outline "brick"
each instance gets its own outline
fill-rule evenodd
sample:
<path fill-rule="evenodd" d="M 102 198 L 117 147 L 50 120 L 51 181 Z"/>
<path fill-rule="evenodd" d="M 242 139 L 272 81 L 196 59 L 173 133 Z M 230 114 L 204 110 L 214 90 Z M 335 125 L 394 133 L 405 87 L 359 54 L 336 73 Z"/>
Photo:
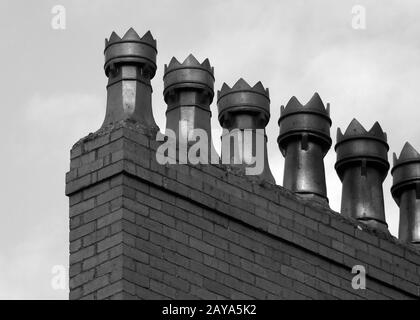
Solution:
<path fill-rule="evenodd" d="M 136 262 L 135 265 L 135 271 L 140 274 L 150 279 L 151 278 L 161 282 L 163 281 L 163 277 L 164 273 L 160 270 L 149 265 L 138 262 Z"/>
<path fill-rule="evenodd" d="M 175 289 L 170 287 L 165 284 L 158 282 L 154 280 L 150 280 L 150 289 L 169 298 L 175 299 L 176 294 L 176 290 Z"/>
<path fill-rule="evenodd" d="M 255 276 L 241 268 L 235 267 L 237 266 L 230 265 L 229 272 L 232 276 L 236 278 L 251 284 L 254 284 L 255 282 Z"/>
<path fill-rule="evenodd" d="M 84 284 L 90 281 L 94 278 L 95 272 L 94 274 L 94 270 L 90 270 L 92 271 L 84 272 L 80 273 L 70 279 L 70 281 L 69 285 L 71 289 L 72 290 L 83 285 Z"/>
<path fill-rule="evenodd" d="M 70 300 L 74 300 L 81 299 L 83 292 L 83 291 L 81 287 L 80 287 L 76 289 L 70 289 L 69 298 Z"/>
<path fill-rule="evenodd" d="M 109 213 L 102 217 L 97 220 L 97 228 L 103 228 L 112 224 L 123 219 L 124 211 L 123 209 L 119 209 L 119 210 Z"/>
<path fill-rule="evenodd" d="M 227 273 L 229 272 L 229 264 L 209 256 L 205 255 L 204 256 L 204 264 L 208 266 L 218 270 L 222 272 Z"/>
<path fill-rule="evenodd" d="M 295 215 L 294 216 L 294 221 L 305 226 L 307 228 L 313 229 L 314 231 L 318 231 L 318 222 L 317 222 L 302 215 L 297 214 Z"/>
<path fill-rule="evenodd" d="M 245 259 L 241 259 L 241 267 L 245 270 L 255 275 L 258 275 L 262 277 L 267 277 L 267 273 L 265 269 L 253 262 L 251 262 Z"/>
<path fill-rule="evenodd" d="M 168 214 L 152 209 L 151 209 L 149 214 L 150 218 L 167 226 L 175 228 L 175 219 L 172 217 L 168 216 Z"/>
<path fill-rule="evenodd" d="M 105 299 L 123 291 L 123 282 L 121 281 L 119 281 L 97 291 L 97 299 L 101 300 L 104 299 Z"/>
<path fill-rule="evenodd" d="M 404 250 L 402 247 L 395 244 L 389 241 L 381 239 L 379 239 L 379 243 L 380 247 L 381 248 L 389 252 L 393 255 L 397 255 L 401 257 L 404 257 Z"/>
<path fill-rule="evenodd" d="M 265 210 L 269 209 L 269 204 L 273 202 L 271 202 L 264 198 L 256 195 L 251 192 L 246 192 L 248 193 L 243 192 L 242 195 L 243 197 L 247 199 L 254 204 L 256 205 L 254 206 L 261 208 L 259 209 Z"/>
<path fill-rule="evenodd" d="M 111 259 L 115 257 L 119 256 L 123 254 L 123 243 L 120 243 L 115 246 L 107 250 L 109 255 L 109 259 Z"/>
<path fill-rule="evenodd" d="M 111 260 L 108 260 L 101 264 L 97 266 L 96 267 L 96 276 L 101 276 L 106 274 L 110 274 L 116 271 L 120 271 L 121 272 L 123 265 L 123 260 L 121 256 L 115 258 Z"/>
<path fill-rule="evenodd" d="M 96 226 L 96 223 L 94 222 L 90 222 L 70 231 L 70 241 L 72 241 L 80 238 L 94 231 Z"/>
<path fill-rule="evenodd" d="M 189 282 L 178 277 L 168 274 L 164 274 L 163 279 L 165 284 L 168 284 L 169 286 L 178 290 L 181 290 L 185 292 L 188 292 L 190 287 Z"/>
<path fill-rule="evenodd" d="M 188 222 L 193 225 L 209 232 L 213 232 L 214 228 L 214 224 L 213 223 L 198 216 L 191 214 L 188 217 Z"/>
<path fill-rule="evenodd" d="M 184 233 L 194 237 L 195 238 L 200 239 L 204 236 L 202 236 L 203 232 L 202 230 L 194 226 L 184 222 L 180 221 L 176 221 L 176 229 L 180 231 L 184 232 Z"/>
<path fill-rule="evenodd" d="M 355 254 L 355 249 L 350 246 L 347 245 L 341 242 L 334 240 L 332 240 L 332 248 L 337 250 L 341 252 L 350 256 L 354 256 Z"/>
<path fill-rule="evenodd" d="M 410 261 L 417 265 L 420 265 L 420 255 L 418 251 L 415 252 L 411 250 L 406 250 L 405 253 L 405 258 Z"/>
<path fill-rule="evenodd" d="M 115 199 L 115 198 L 122 197 L 123 195 L 123 189 L 121 186 L 117 186 L 117 187 L 111 189 L 97 196 L 96 201 L 96 203 L 98 206 L 108 202 Z"/>
<path fill-rule="evenodd" d="M 203 182 L 201 179 L 197 179 L 194 177 L 193 176 L 184 174 L 178 171 L 176 175 L 176 180 L 186 185 L 187 186 L 196 190 L 202 190 L 203 188 Z"/>
<path fill-rule="evenodd" d="M 207 289 L 209 291 L 217 294 L 226 298 L 229 298 L 231 293 L 231 288 L 228 287 L 220 283 L 213 281 L 207 280 L 209 279 L 204 279 L 203 284 L 203 288 Z"/>
<path fill-rule="evenodd" d="M 339 221 L 341 220 L 336 219 L 332 219 L 331 222 L 331 226 L 336 229 L 340 231 L 348 234 L 352 236 L 355 234 L 355 226 Z"/>
<path fill-rule="evenodd" d="M 174 240 L 181 243 L 188 243 L 188 236 L 185 234 L 177 230 L 163 226 L 162 231 L 165 236 Z"/>
<path fill-rule="evenodd" d="M 305 274 L 302 272 L 294 268 L 290 267 L 286 265 L 282 265 L 280 269 L 281 274 L 290 278 L 293 279 L 297 280 L 303 283 L 305 282 L 306 278 Z"/>
<path fill-rule="evenodd" d="M 94 172 L 98 170 L 104 166 L 104 160 L 102 159 L 98 159 L 98 160 L 87 163 L 77 169 L 77 175 L 80 177 L 87 175 Z"/>
<path fill-rule="evenodd" d="M 70 217 L 73 217 L 77 215 L 87 211 L 93 209 L 95 205 L 95 203 L 94 199 L 90 199 L 85 201 L 84 201 L 77 204 L 71 207 L 70 208 Z"/>
<path fill-rule="evenodd" d="M 312 264 L 304 261 L 295 257 L 291 257 L 291 266 L 305 273 L 310 274 L 315 274 L 315 266 Z"/>
<path fill-rule="evenodd" d="M 368 247 L 366 243 L 357 239 L 353 237 L 350 237 L 346 235 L 345 234 L 343 240 L 345 244 L 349 245 L 354 248 L 363 251 L 367 251 L 368 249 Z"/>
<path fill-rule="evenodd" d="M 110 212 L 110 207 L 109 203 L 105 203 L 105 204 L 97 206 L 91 210 L 88 211 L 83 214 L 83 222 L 86 223 L 96 220 L 104 216 Z"/>
<path fill-rule="evenodd" d="M 256 286 L 261 289 L 265 290 L 274 294 L 277 296 L 272 298 L 275 299 L 279 299 L 282 297 L 282 293 L 284 289 L 285 288 L 283 288 L 277 284 L 271 281 L 268 281 L 265 279 L 257 277 L 256 280 Z"/>
<path fill-rule="evenodd" d="M 308 250 L 310 250 L 314 252 L 318 252 L 318 243 L 306 237 L 302 236 L 297 233 L 294 233 L 293 236 L 293 242 L 298 245 L 299 245 Z"/>
<path fill-rule="evenodd" d="M 100 181 L 111 177 L 115 175 L 123 172 L 124 168 L 124 161 L 118 161 L 118 162 L 111 164 L 100 169 L 97 173 L 97 179 Z"/>
<path fill-rule="evenodd" d="M 389 253 L 385 251 L 371 245 L 369 245 L 368 248 L 369 254 L 380 258 L 381 259 L 385 260 L 390 263 L 394 262 L 393 261 L 393 256 Z"/>
<path fill-rule="evenodd" d="M 157 210 L 161 210 L 162 208 L 162 206 L 161 201 L 155 198 L 149 196 L 143 193 L 137 192 L 136 195 L 136 200 L 143 204 L 149 206 L 147 207 L 153 208 Z"/>
<path fill-rule="evenodd" d="M 323 223 L 323 224 L 328 225 L 330 222 L 330 214 L 329 214 L 326 212 L 313 208 L 310 206 L 305 206 L 304 211 L 305 216 L 309 217 L 310 218 Z"/>
<path fill-rule="evenodd" d="M 322 246 L 324 245 L 319 245 L 318 248 L 318 253 L 334 261 L 339 263 L 343 263 L 343 253 L 339 252 L 328 247 Z"/>
<path fill-rule="evenodd" d="M 119 233 L 105 239 L 97 243 L 97 249 L 99 253 L 105 250 L 115 246 L 123 242 L 123 237 L 122 233 Z"/>
<path fill-rule="evenodd" d="M 137 262 L 145 263 L 145 264 L 149 263 L 149 255 L 146 253 L 139 249 L 124 245 L 123 249 L 124 253 L 124 255 L 133 259 Z"/>
<path fill-rule="evenodd" d="M 124 268 L 123 271 L 123 279 L 137 286 L 146 287 L 146 288 L 149 287 L 150 279 L 146 276 L 140 273 Z"/>
<path fill-rule="evenodd" d="M 189 213 L 181 209 L 174 205 L 170 204 L 166 202 L 162 202 L 162 211 L 171 216 L 172 216 L 177 220 L 188 221 L 188 217 Z"/>
<path fill-rule="evenodd" d="M 287 208 L 292 210 L 294 212 L 300 213 L 304 213 L 305 208 L 303 204 L 302 205 L 299 201 L 295 201 L 298 199 L 292 199 L 287 196 L 285 196 L 280 193 L 278 195 L 278 203 L 283 206 Z"/>
<path fill-rule="evenodd" d="M 279 224 L 280 221 L 279 216 L 277 213 L 274 213 L 270 212 L 266 209 L 264 209 L 260 207 L 255 207 L 255 215 L 263 219 L 270 221 L 270 222 L 275 224 Z"/>
<path fill-rule="evenodd" d="M 170 262 L 183 267 L 187 269 L 190 264 L 190 263 L 189 259 L 177 253 L 170 250 L 165 249 L 164 251 L 163 249 L 163 256 L 165 259 L 166 260 Z"/>
<path fill-rule="evenodd" d="M 109 276 L 107 275 L 103 275 L 105 276 L 98 277 L 88 283 L 83 286 L 83 292 L 85 295 L 93 292 L 99 289 L 104 287 L 109 284 Z"/>
<path fill-rule="evenodd" d="M 293 233 L 292 231 L 282 227 L 273 225 L 269 225 L 269 227 L 268 232 L 272 234 L 276 235 L 276 236 L 288 241 L 293 241 Z"/>
<path fill-rule="evenodd" d="M 85 247 L 94 244 L 94 243 L 102 240 L 105 238 L 109 235 L 109 230 L 108 228 L 104 228 L 100 230 L 98 230 L 83 237 L 83 246 Z"/>
<path fill-rule="evenodd" d="M 369 265 L 367 269 L 367 274 L 371 277 L 378 279 L 387 283 L 392 284 L 393 280 L 393 278 L 392 274 L 390 274 L 378 268 Z"/>
<path fill-rule="evenodd" d="M 207 266 L 202 263 L 191 260 L 189 264 L 189 269 L 192 271 L 202 275 L 206 277 L 206 278 L 213 279 L 213 281 L 216 277 L 216 272 L 214 269 Z M 184 266 L 185 269 L 187 269 L 188 265 L 187 263 L 187 266 Z"/>
<path fill-rule="evenodd" d="M 177 267 L 179 268 L 176 268 L 176 276 L 183 279 L 188 281 L 191 284 L 193 284 L 201 287 L 203 284 L 203 275 L 199 274 L 181 267 Z"/>
<path fill-rule="evenodd" d="M 203 288 L 192 285 L 191 288 L 191 294 L 200 298 L 200 299 L 211 300 L 215 300 L 217 299 L 217 295 Z"/>
<path fill-rule="evenodd" d="M 141 298 L 139 299 L 164 300 L 169 300 L 169 298 L 167 297 L 152 291 L 150 289 L 146 289 L 141 287 L 136 287 L 136 297 Z"/>
<path fill-rule="evenodd" d="M 267 292 L 258 288 L 254 285 L 249 285 L 248 283 L 244 283 L 243 286 L 243 292 L 251 296 L 256 299 L 260 299 L 263 300 L 267 299 Z"/>
<path fill-rule="evenodd" d="M 379 258 L 371 255 L 364 251 L 357 250 L 356 253 L 356 258 L 360 260 L 365 264 L 375 265 L 376 266 L 380 267 L 381 263 Z"/>
<path fill-rule="evenodd" d="M 81 250 L 82 244 L 82 239 L 79 238 L 79 239 L 70 242 L 70 253 L 73 253 L 79 250 L 80 248 Z"/>
<path fill-rule="evenodd" d="M 84 260 L 82 266 L 82 270 L 88 270 L 104 262 L 108 259 L 109 255 L 107 251 L 105 251 L 101 253 L 89 258 Z"/>
<path fill-rule="evenodd" d="M 210 208 L 215 208 L 216 206 L 216 201 L 214 198 L 203 193 L 192 189 L 192 190 L 189 191 L 191 199 L 204 206 L 206 206 Z"/>
<path fill-rule="evenodd" d="M 70 255 L 70 265 L 81 261 L 92 256 L 95 252 L 95 248 L 94 246 L 90 246 L 85 248 L 84 248 Z"/>
<path fill-rule="evenodd" d="M 69 197 L 69 206 L 71 207 L 75 205 L 76 204 L 80 203 L 83 199 L 82 195 L 84 194 L 81 192 L 76 192 L 78 193 L 74 193 L 70 196 Z"/>
<path fill-rule="evenodd" d="M 215 250 L 214 247 L 200 240 L 190 237 L 189 242 L 190 246 L 204 253 L 211 255 L 213 255 Z"/>
<path fill-rule="evenodd" d="M 165 189 L 170 190 L 168 191 L 173 192 L 180 196 L 185 197 L 192 198 L 191 195 L 191 189 L 185 185 L 178 182 L 167 177 L 164 177 L 162 183 Z"/>
<path fill-rule="evenodd" d="M 222 248 L 220 249 L 228 250 L 228 244 L 225 240 L 220 237 L 219 237 L 212 233 L 206 232 L 208 231 L 203 231 L 202 237 L 203 241 L 215 247 Z"/>
<path fill-rule="evenodd" d="M 241 246 L 236 245 L 232 243 L 229 243 L 229 251 L 237 256 L 245 258 L 251 261 L 255 260 L 254 259 L 254 253 L 250 250 Z"/>

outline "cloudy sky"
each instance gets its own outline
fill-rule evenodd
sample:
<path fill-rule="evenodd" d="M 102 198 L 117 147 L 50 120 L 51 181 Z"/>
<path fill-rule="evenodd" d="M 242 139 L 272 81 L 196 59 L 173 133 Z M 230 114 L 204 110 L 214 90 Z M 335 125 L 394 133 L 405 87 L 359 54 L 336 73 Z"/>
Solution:
<path fill-rule="evenodd" d="M 68 266 L 68 201 L 64 194 L 64 177 L 69 165 L 69 149 L 78 139 L 99 128 L 105 115 L 106 79 L 102 68 L 104 40 L 114 30 L 121 35 L 132 25 L 141 35 L 150 29 L 158 44 L 158 71 L 153 81 L 153 109 L 156 121 L 162 129 L 165 125 L 165 106 L 162 95 L 163 66 L 173 55 L 182 60 L 191 52 L 201 61 L 207 57 L 215 68 L 216 90 L 225 82 L 232 86 L 240 76 L 253 85 L 259 80 L 270 89 L 272 117 L 268 127 L 270 167 L 278 183 L 282 183 L 283 159 L 276 144 L 280 106 L 294 95 L 304 103 L 317 91 L 325 102 L 330 102 L 333 125 L 331 131 L 334 144 L 337 126 L 345 129 L 354 116 L 368 129 L 378 120 L 388 135 L 391 152 L 399 152 L 407 139 L 420 150 L 420 140 L 418 79 L 420 75 L 420 1 L 333 1 L 278 1 L 192 1 L 108 1 L 102 0 L 78 1 L 74 0 L 42 1 L 1 0 L 0 5 L 0 55 L 2 63 L 0 74 L 2 155 L 0 159 L 1 176 L 0 269 L 0 298 L 50 298 L 67 299 L 67 289 L 52 289 L 53 267 L 59 265 Z M 336 210 L 340 208 L 341 185 L 334 170 L 335 154 L 332 148 L 326 158 L 327 183 L 331 207 Z M 384 185 L 387 219 L 393 236 L 398 234 L 398 209 L 390 195 L 391 180 L 389 175 Z M 66 30 L 55 30 L 51 27 L 52 7 L 62 4 L 66 10 Z M 366 11 L 366 29 L 352 29 L 352 7 L 362 5 Z M 212 106 L 215 141 L 220 141 L 215 101 Z"/>

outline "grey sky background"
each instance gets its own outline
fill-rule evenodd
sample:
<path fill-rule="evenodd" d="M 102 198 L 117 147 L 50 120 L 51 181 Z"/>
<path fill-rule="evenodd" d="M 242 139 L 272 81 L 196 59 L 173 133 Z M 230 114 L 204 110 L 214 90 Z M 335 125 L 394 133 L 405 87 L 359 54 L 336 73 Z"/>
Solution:
<path fill-rule="evenodd" d="M 68 290 L 52 290 L 51 283 L 53 265 L 68 265 L 68 201 L 64 194 L 65 174 L 69 167 L 69 150 L 77 140 L 98 129 L 105 115 L 106 79 L 103 70 L 104 40 L 114 29 L 121 37 L 130 26 L 134 27 L 141 36 L 150 29 L 158 44 L 158 70 L 153 82 L 153 109 L 156 121 L 162 130 L 165 126 L 165 104 L 163 100 L 163 66 L 173 55 L 181 61 L 191 52 L 201 61 L 207 57 L 215 68 L 216 90 L 221 88 L 223 81 L 232 86 L 241 76 L 253 86 L 258 80 L 271 90 L 271 120 L 267 128 L 270 166 L 278 185 L 282 184 L 284 162 L 276 143 L 280 108 L 294 95 L 305 104 L 316 90 L 325 103 L 330 101 L 333 124 L 331 131 L 334 145 L 337 127 L 345 129 L 354 116 L 369 130 L 376 120 L 388 134 L 390 148 L 389 159 L 392 160 L 392 152 L 400 152 L 406 140 L 420 150 L 419 106 L 420 100 L 418 86 L 420 74 L 420 1 L 320 1 L 185 1 L 110 1 L 100 0 L 22 1 L 1 0 L 0 5 L 0 47 L 2 66 L 0 73 L 2 155 L 0 159 L 1 176 L 0 271 L 0 298 L 67 299 Z M 340 208 L 341 184 L 334 170 L 335 153 L 332 147 L 326 159 L 327 184 L 331 207 L 336 211 Z M 392 180 L 389 174 L 384 186 L 387 219 L 392 235 L 398 235 L 398 209 L 389 192 Z M 51 29 L 51 8 L 58 4 L 65 5 L 67 17 L 67 29 L 62 31 Z M 359 4 L 366 8 L 367 27 L 364 31 L 351 28 L 352 7 Z M 214 140 L 219 141 L 220 132 L 215 100 L 212 105 Z"/>

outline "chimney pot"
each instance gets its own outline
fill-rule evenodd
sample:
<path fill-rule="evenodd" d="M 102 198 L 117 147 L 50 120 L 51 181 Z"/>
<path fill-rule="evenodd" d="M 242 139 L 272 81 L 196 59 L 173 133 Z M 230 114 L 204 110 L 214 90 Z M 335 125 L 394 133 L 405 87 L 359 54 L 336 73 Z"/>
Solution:
<path fill-rule="evenodd" d="M 264 88 L 261 82 L 256 83 L 252 88 L 244 79 L 240 78 L 231 89 L 225 82 L 218 94 L 217 102 L 219 114 L 219 121 L 222 127 L 229 131 L 229 137 L 222 136 L 222 160 L 229 149 L 230 155 L 230 159 L 229 163 L 232 167 L 242 171 L 248 167 L 258 166 L 258 161 L 259 155 L 257 151 L 260 146 L 262 149 L 262 155 L 264 155 L 262 172 L 255 175 L 257 178 L 274 184 L 275 181 L 268 164 L 265 128 L 270 118 L 270 102 L 268 89 Z M 251 145 L 246 145 L 245 137 L 243 140 L 239 137 L 246 131 L 251 130 L 252 134 L 252 140 Z M 258 129 L 263 129 L 263 146 L 256 145 L 259 143 Z M 247 163 L 246 155 L 254 156 L 256 160 L 254 165 Z M 232 133 L 235 140 L 233 144 L 230 137 Z M 240 136 L 235 136 L 235 133 L 241 133 Z M 236 157 L 240 159 L 232 158 Z"/>
<path fill-rule="evenodd" d="M 166 128 L 174 131 L 179 140 L 182 139 L 190 144 L 196 141 L 187 141 L 191 131 L 195 129 L 202 129 L 207 133 L 209 145 L 208 156 L 209 162 L 216 161 L 217 155 L 211 139 L 211 115 L 210 104 L 212 103 L 214 95 L 214 69 L 210 64 L 209 60 L 205 59 L 201 64 L 191 53 L 181 64 L 174 56 L 170 61 L 169 65 L 165 65 L 165 69 L 163 78 L 164 82 L 164 89 L 163 93 L 167 108 L 166 114 L 167 118 Z M 180 122 L 183 122 L 182 127 L 187 129 L 180 130 Z"/>
<path fill-rule="evenodd" d="M 407 142 L 404 146 L 398 159 L 394 152 L 394 163 L 391 172 L 393 179 L 393 184 L 391 190 L 393 197 L 400 209 L 399 235 L 399 239 L 405 242 L 410 243 L 420 248 L 420 154 Z"/>
<path fill-rule="evenodd" d="M 388 232 L 388 228 L 385 218 L 383 192 L 382 184 L 387 174 L 389 167 L 387 155 L 388 147 L 386 134 L 382 130 L 378 122 L 375 123 L 371 130 L 367 131 L 356 119 L 353 119 L 343 136 L 339 128 L 337 132 L 337 141 L 335 148 L 337 155 L 337 160 L 335 166 L 338 175 L 343 184 L 342 192 L 341 213 L 354 218 L 372 227 L 383 231 Z"/>
<path fill-rule="evenodd" d="M 149 30 L 143 37 L 139 37 L 135 30 L 130 28 L 121 39 L 114 31 L 109 38 L 105 40 L 105 51 L 104 49 L 105 61 L 104 68 L 106 76 L 109 78 L 107 88 L 107 104 L 106 115 L 102 127 L 126 120 L 131 120 L 142 126 L 147 130 L 156 131 L 158 129 L 153 117 L 151 101 L 152 86 L 150 82 L 156 72 L 156 42 Z"/>
<path fill-rule="evenodd" d="M 280 133 L 277 141 L 280 149 L 285 159 L 284 175 L 283 186 L 288 189 L 304 197 L 328 204 L 325 176 L 325 171 L 323 159 L 331 146 L 330 129 L 332 123 L 329 114 L 329 105 L 326 109 L 318 93 L 315 93 L 306 105 L 302 105 L 294 95 L 289 101 L 285 107 L 281 108 L 281 114 L 278 122 L 280 129 Z"/>

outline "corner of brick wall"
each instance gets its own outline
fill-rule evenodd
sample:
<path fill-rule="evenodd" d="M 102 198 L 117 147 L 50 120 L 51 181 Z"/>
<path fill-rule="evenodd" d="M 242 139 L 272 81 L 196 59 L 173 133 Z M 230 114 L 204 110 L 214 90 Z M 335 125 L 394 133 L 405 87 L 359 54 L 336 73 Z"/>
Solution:
<path fill-rule="evenodd" d="M 71 165 L 66 177 L 66 193 L 69 197 L 70 209 L 70 299 L 414 299 L 420 296 L 420 254 L 412 247 L 403 244 L 393 237 L 362 226 L 317 203 L 306 201 L 279 186 L 258 183 L 228 171 L 223 166 L 207 165 L 160 165 L 156 162 L 155 153 L 158 144 L 150 134 L 132 124 L 123 123 L 90 135 L 76 144 L 71 151 Z M 352 270 L 353 265 L 363 265 L 367 272 L 367 290 L 355 290 L 351 288 Z"/>

